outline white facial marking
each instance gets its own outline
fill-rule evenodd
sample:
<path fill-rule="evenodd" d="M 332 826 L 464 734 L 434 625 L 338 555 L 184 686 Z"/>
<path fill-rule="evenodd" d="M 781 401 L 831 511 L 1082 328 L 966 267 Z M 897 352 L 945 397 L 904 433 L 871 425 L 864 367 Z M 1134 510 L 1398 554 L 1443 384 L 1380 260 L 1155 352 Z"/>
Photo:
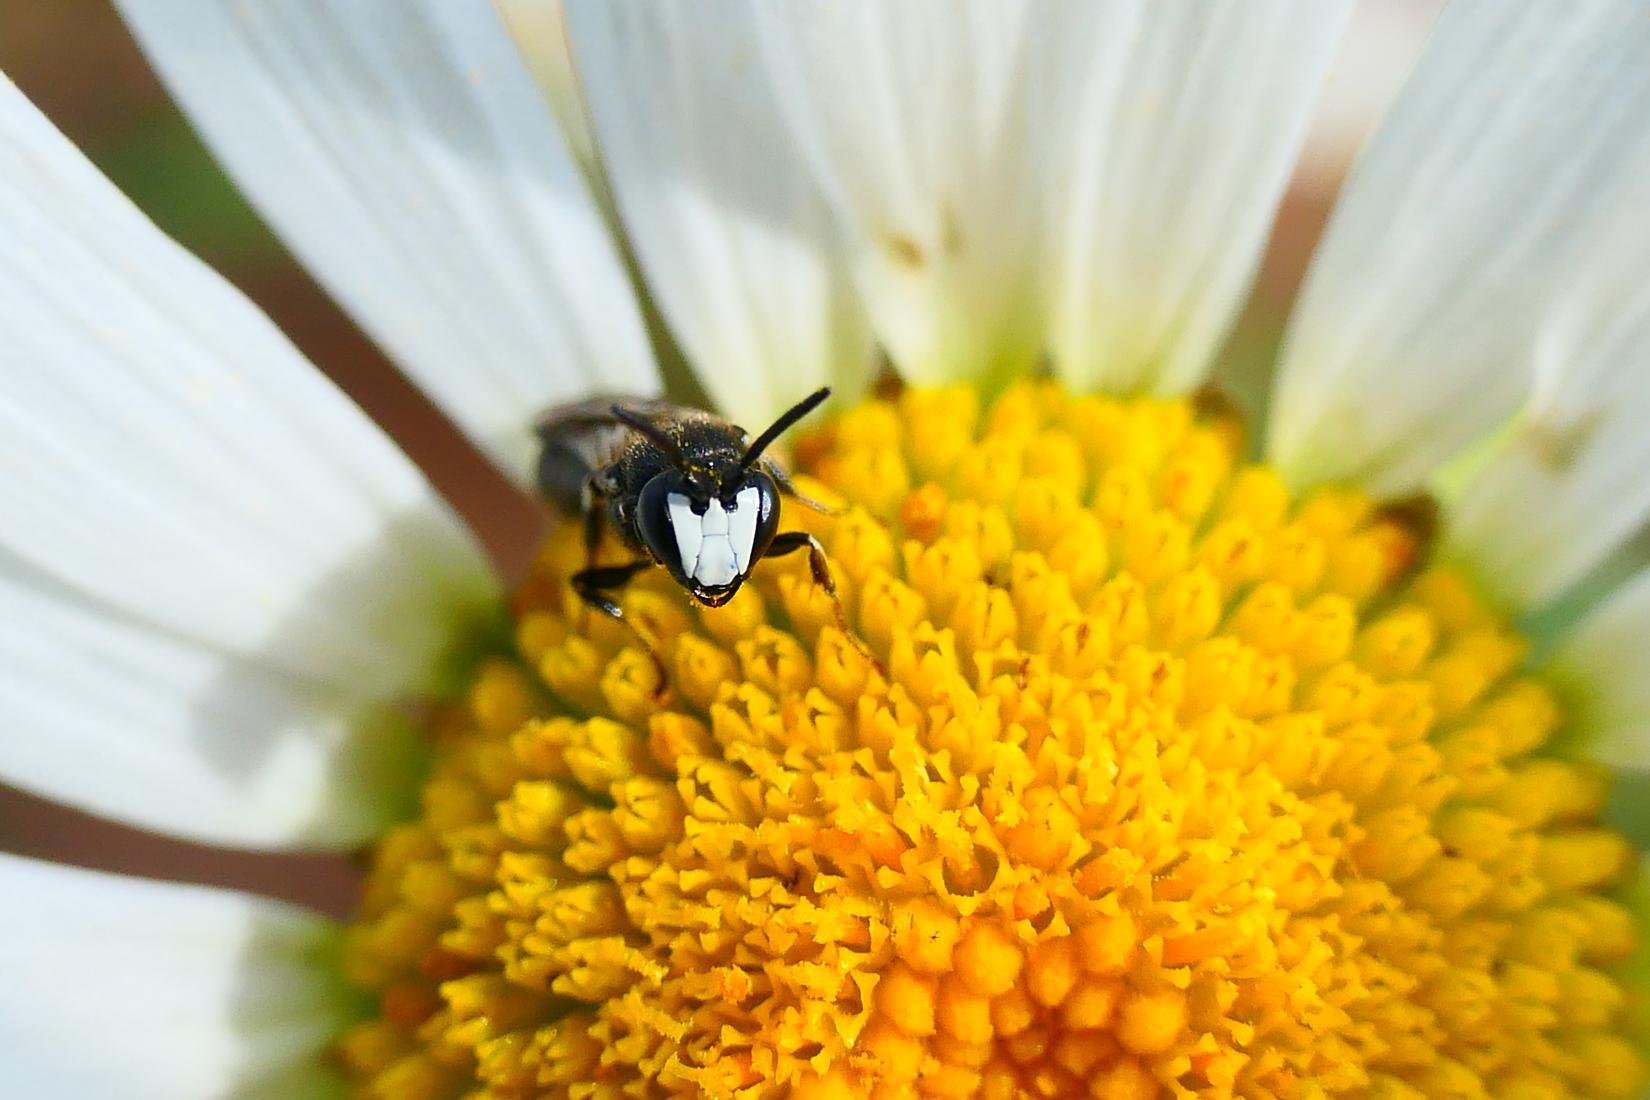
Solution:
<path fill-rule="evenodd" d="M 696 514 L 685 494 L 668 494 L 666 500 L 683 574 L 705 587 L 721 587 L 729 584 L 750 569 L 761 504 L 760 491 L 753 485 L 738 492 L 731 508 L 724 508 L 719 500 L 711 499 L 703 515 Z"/>
<path fill-rule="evenodd" d="M 760 509 L 760 490 L 752 485 L 738 492 L 730 517 L 730 530 L 729 537 L 738 570 L 741 574 L 749 572 Z"/>
<path fill-rule="evenodd" d="M 708 538 L 702 551 L 694 577 L 699 583 L 708 587 L 720 587 L 731 583 L 738 575 L 738 568 L 731 546 L 726 535 Z"/>
<path fill-rule="evenodd" d="M 703 543 L 696 568 L 691 574 L 700 584 L 710 587 L 719 587 L 731 583 L 738 574 L 737 562 L 728 536 L 729 518 L 719 500 L 712 498 L 702 518 Z"/>
<path fill-rule="evenodd" d="M 669 493 L 666 498 L 672 527 L 675 537 L 683 574 L 689 576 L 695 575 L 700 556 L 703 540 L 701 517 L 695 515 L 687 497 L 681 494 Z"/>
<path fill-rule="evenodd" d="M 719 500 L 711 499 L 703 516 L 702 533 L 708 538 L 712 536 L 725 536 L 728 532 L 728 517 Z"/>

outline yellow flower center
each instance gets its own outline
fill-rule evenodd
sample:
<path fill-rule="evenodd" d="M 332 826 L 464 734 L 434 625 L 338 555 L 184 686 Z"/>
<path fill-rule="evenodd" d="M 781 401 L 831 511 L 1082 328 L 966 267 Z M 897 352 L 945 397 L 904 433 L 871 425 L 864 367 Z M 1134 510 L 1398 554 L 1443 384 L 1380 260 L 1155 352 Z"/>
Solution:
<path fill-rule="evenodd" d="M 848 505 L 832 518 L 786 508 L 825 543 L 851 621 L 884 666 L 880 672 L 841 635 L 801 556 L 764 563 L 741 596 L 720 610 L 695 609 L 661 572 L 635 582 L 622 598 L 672 669 L 668 695 L 657 703 L 653 667 L 616 625 L 581 608 L 566 582 L 584 563 L 575 524 L 553 536 L 516 603 L 519 657 L 484 667 L 463 706 L 441 721 L 421 817 L 382 840 L 348 954 L 352 978 L 380 994 L 381 1013 L 340 1043 L 362 1096 L 399 1100 L 559 1097 L 876 1098 L 1629 1096 L 1645 1079 L 1620 968 L 1636 945 L 1635 919 L 1611 894 L 1634 860 L 1624 839 L 1596 825 L 1604 775 L 1540 751 L 1562 722 L 1552 691 L 1520 670 L 1525 646 L 1449 571 L 1421 569 L 1419 536 L 1352 490 L 1326 489 L 1294 503 L 1269 469 L 1241 464 L 1238 425 L 1186 402 L 1119 402 L 1025 384 L 982 411 L 969 390 L 916 391 L 856 408 L 801 446 L 809 490 Z"/>

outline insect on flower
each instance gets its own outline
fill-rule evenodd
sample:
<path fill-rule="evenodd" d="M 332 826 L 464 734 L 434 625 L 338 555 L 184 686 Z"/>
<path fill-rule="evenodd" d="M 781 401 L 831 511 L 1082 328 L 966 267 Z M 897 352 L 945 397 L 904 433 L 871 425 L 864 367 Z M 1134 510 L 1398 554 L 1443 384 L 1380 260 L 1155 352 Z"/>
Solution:
<path fill-rule="evenodd" d="M 838 627 L 875 662 L 847 623 L 822 545 L 807 531 L 778 532 L 781 494 L 819 512 L 829 509 L 798 492 L 781 466 L 764 454 L 778 437 L 831 396 L 826 386 L 793 405 L 752 442 L 743 429 L 702 410 L 653 400 L 596 398 L 552 409 L 536 425 L 542 443 L 536 479 L 542 496 L 564 514 L 583 516 L 587 566 L 570 580 L 582 602 L 622 623 L 639 642 L 659 670 L 661 689 L 668 676 L 655 647 L 609 595 L 646 569 L 661 565 L 698 603 L 717 608 L 733 598 L 760 559 L 807 549 L 813 579 L 831 598 Z M 595 564 L 604 521 L 638 557 L 618 565 Z"/>

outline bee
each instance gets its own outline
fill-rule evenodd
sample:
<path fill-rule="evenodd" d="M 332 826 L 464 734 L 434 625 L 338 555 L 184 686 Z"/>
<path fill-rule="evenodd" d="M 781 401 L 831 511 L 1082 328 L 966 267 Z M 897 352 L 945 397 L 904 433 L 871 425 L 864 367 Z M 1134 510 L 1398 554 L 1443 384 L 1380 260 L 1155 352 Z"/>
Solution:
<path fill-rule="evenodd" d="M 718 608 L 734 597 L 760 559 L 807 550 L 813 580 L 830 596 L 838 625 L 863 653 L 866 648 L 847 625 L 824 550 L 813 536 L 803 531 L 778 532 L 781 496 L 823 513 L 829 509 L 799 493 L 784 470 L 764 453 L 783 433 L 826 400 L 832 391 L 821 388 L 783 413 L 753 441 L 738 427 L 701 410 L 645 399 L 593 399 L 552 409 L 536 426 L 541 445 L 536 481 L 543 498 L 566 515 L 583 515 L 586 567 L 570 579 L 580 601 L 626 626 L 656 665 L 662 690 L 668 675 L 654 646 L 610 595 L 646 569 L 662 566 L 699 604 Z M 605 525 L 637 556 L 634 561 L 613 565 L 594 564 Z"/>

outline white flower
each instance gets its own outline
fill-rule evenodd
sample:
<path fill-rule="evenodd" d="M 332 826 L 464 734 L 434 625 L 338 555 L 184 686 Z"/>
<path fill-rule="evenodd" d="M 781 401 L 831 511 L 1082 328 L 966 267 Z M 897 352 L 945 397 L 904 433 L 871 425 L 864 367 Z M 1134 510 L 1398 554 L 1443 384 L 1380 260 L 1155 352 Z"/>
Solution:
<path fill-rule="evenodd" d="M 710 398 L 736 422 L 757 423 L 824 382 L 850 398 L 870 384 L 879 349 L 912 381 L 1001 380 L 1045 357 L 1074 389 L 1183 394 L 1205 379 L 1248 288 L 1349 10 L 1333 0 L 1221 5 L 908 1 L 900 4 L 572 4 L 567 21 L 601 167 L 641 275 Z M 471 538 L 406 459 L 227 284 L 156 231 L 7 82 L 0 100 L 0 778 L 147 829 L 229 845 L 351 848 L 378 834 L 405 794 L 410 736 L 393 704 L 421 690 L 498 590 Z M 1446 495 L 1443 547 L 1516 614 L 1537 615 L 1623 554 L 1650 510 L 1650 50 L 1650 16 L 1630 2 L 1529 6 L 1457 0 L 1350 182 L 1314 264 L 1279 365 L 1265 454 L 1298 486 L 1347 479 L 1390 497 L 1430 488 Z M 247 195 L 339 302 L 504 469 L 525 478 L 536 411 L 589 391 L 653 393 L 661 383 L 621 253 L 533 79 L 486 0 L 120 0 L 119 5 L 170 88 Z M 317 1095 L 328 1087 L 319 1057 L 350 1009 L 325 959 L 329 933 L 320 919 L 250 898 L 0 858 L 0 1063 L 19 1096 L 150 1098 Z M 1650 765 L 1650 574 L 1639 574 L 1559 643 L 1554 673 L 1577 685 L 1600 758 L 1627 770 Z"/>

